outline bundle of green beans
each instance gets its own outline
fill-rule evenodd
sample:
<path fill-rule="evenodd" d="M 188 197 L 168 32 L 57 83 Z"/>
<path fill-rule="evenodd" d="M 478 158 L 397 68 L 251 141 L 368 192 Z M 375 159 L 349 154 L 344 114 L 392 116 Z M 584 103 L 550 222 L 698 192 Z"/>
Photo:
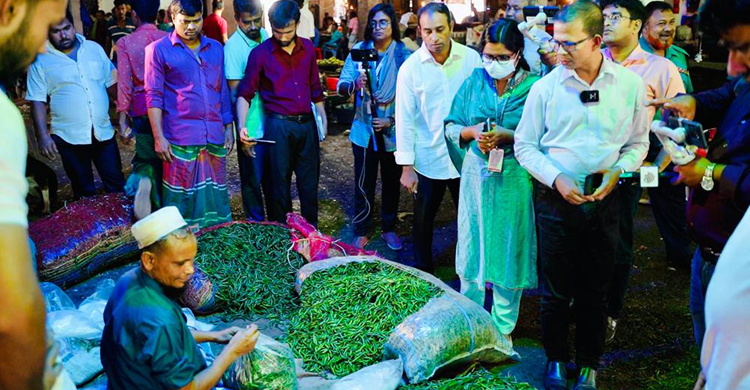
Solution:
<path fill-rule="evenodd" d="M 304 258 L 296 252 L 287 250 L 291 247 L 290 230 L 279 226 L 258 224 L 231 224 L 201 235 L 198 240 L 198 254 L 195 260 L 196 266 L 209 277 L 216 289 L 216 301 L 227 318 L 241 317 L 250 319 L 260 315 L 273 319 L 286 318 L 299 307 L 294 288 L 297 270 L 305 264 Z"/>
<path fill-rule="evenodd" d="M 348 264 L 314 272 L 303 282 L 301 294 L 301 308 L 291 320 L 287 341 L 297 357 L 304 359 L 306 370 L 312 372 L 329 372 L 336 376 L 344 376 L 381 361 L 384 345 L 393 329 L 408 316 L 418 311 L 432 298 L 443 293 L 439 288 L 430 283 L 384 263 L 366 262 Z"/>
<path fill-rule="evenodd" d="M 417 384 L 408 385 L 400 388 L 400 390 L 536 390 L 531 384 L 517 382 L 511 377 L 499 374 L 494 374 L 484 369 L 479 370 L 460 375 L 455 378 L 424 382 Z"/>

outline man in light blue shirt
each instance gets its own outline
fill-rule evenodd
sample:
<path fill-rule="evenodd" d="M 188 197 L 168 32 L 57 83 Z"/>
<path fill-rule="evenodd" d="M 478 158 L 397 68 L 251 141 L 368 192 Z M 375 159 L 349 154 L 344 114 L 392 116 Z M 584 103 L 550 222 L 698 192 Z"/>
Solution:
<path fill-rule="evenodd" d="M 568 339 L 571 301 L 576 300 L 575 362 L 579 370 L 575 390 L 596 390 L 596 373 L 604 347 L 606 329 L 607 287 L 612 277 L 619 234 L 619 193 L 615 190 L 621 173 L 634 171 L 640 167 L 648 149 L 648 122 L 645 85 L 637 74 L 604 58 L 600 50 L 604 32 L 602 10 L 592 2 L 580 0 L 566 6 L 557 16 L 554 27 L 554 40 L 550 42 L 561 65 L 533 85 L 528 95 L 521 120 L 516 130 L 514 150 L 517 160 L 538 181 L 535 196 L 535 212 L 539 234 L 540 277 L 544 286 L 542 300 L 542 340 L 548 360 L 544 381 L 546 390 L 568 389 L 566 366 L 571 357 Z M 588 177 L 593 178 L 588 192 L 584 188 Z"/>
<path fill-rule="evenodd" d="M 266 30 L 262 28 L 261 23 L 263 16 L 262 6 L 258 0 L 234 0 L 234 13 L 238 28 L 228 40 L 224 48 L 225 58 L 225 73 L 231 93 L 233 105 L 236 98 L 236 94 L 239 83 L 244 77 L 249 55 L 253 49 L 268 38 Z M 237 147 L 244 212 L 249 220 L 261 221 L 265 219 L 261 186 L 264 166 L 267 162 L 264 145 L 257 145 L 253 148 Z M 257 139 L 263 137 L 263 108 L 260 98 L 257 94 L 252 100 L 247 117 L 246 125 L 250 138 Z M 240 124 L 236 124 L 237 129 L 243 128 Z M 267 195 L 269 190 L 264 189 Z"/>
<path fill-rule="evenodd" d="M 32 101 L 32 113 L 41 152 L 45 157 L 52 159 L 59 153 L 65 170 L 71 182 L 75 198 L 94 195 L 96 190 L 91 162 L 96 166 L 106 192 L 122 192 L 125 182 L 118 147 L 114 137 L 114 130 L 109 117 L 109 94 L 115 95 L 116 73 L 115 67 L 98 44 L 86 40 L 82 35 L 76 34 L 72 22 L 66 19 L 49 29 L 47 52 L 38 56 L 30 68 L 27 80 L 27 100 Z M 47 128 L 46 103 L 49 96 L 51 117 L 51 135 Z"/>

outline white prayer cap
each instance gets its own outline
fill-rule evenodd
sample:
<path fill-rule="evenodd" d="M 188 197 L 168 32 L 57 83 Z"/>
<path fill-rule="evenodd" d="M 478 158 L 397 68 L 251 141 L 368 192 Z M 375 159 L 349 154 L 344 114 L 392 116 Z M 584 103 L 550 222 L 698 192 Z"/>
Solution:
<path fill-rule="evenodd" d="M 132 234 L 138 243 L 139 249 L 142 249 L 156 242 L 179 229 L 188 226 L 176 206 L 167 206 L 156 211 L 134 224 L 131 229 Z"/>

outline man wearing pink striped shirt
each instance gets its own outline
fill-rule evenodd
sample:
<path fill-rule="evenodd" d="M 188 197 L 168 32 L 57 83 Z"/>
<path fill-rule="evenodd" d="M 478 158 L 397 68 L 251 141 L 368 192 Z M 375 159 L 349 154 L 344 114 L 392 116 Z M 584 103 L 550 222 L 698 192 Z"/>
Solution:
<path fill-rule="evenodd" d="M 149 0 L 132 0 L 131 4 L 133 11 L 133 21 L 138 27 L 132 34 L 122 38 L 117 42 L 118 60 L 118 89 L 117 108 L 120 128 L 123 134 L 129 134 L 131 129 L 135 132 L 136 150 L 133 159 L 133 172 L 128 179 L 125 189 L 128 196 L 135 196 L 135 218 L 141 219 L 150 214 L 152 209 L 160 208 L 160 194 L 162 171 L 162 162 L 154 152 L 154 141 L 149 121 L 144 84 L 145 66 L 145 49 L 149 44 L 166 36 L 166 32 L 158 30 L 155 23 L 160 3 Z"/>
<path fill-rule="evenodd" d="M 602 4 L 604 23 L 603 43 L 607 46 L 603 51 L 604 57 L 623 66 L 641 76 L 646 88 L 647 100 L 673 97 L 685 91 L 680 74 L 676 66 L 669 60 L 646 52 L 639 46 L 639 36 L 645 17 L 645 8 L 640 0 L 605 0 Z M 619 189 L 621 200 L 620 229 L 620 240 L 615 261 L 615 268 L 608 295 L 608 323 L 607 342 L 611 341 L 614 337 L 617 322 L 622 310 L 633 261 L 633 221 L 642 190 L 638 185 L 624 184 Z M 668 260 L 677 263 L 689 264 L 692 254 L 690 250 L 690 240 L 687 232 L 685 186 L 672 186 L 664 181 L 658 188 L 650 188 L 649 192 L 656 221 L 665 242 Z M 651 136 L 649 153 L 644 164 L 662 161 L 658 164 L 663 171 L 670 161 L 659 156 L 661 145 Z M 649 123 L 657 114 L 655 107 L 648 107 Z"/>

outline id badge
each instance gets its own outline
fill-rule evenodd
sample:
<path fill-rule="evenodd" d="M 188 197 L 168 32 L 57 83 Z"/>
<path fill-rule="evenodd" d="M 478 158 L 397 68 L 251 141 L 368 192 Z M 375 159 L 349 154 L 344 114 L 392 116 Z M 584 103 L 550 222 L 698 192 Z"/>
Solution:
<path fill-rule="evenodd" d="M 640 169 L 640 181 L 641 187 L 646 188 L 653 188 L 658 187 L 659 183 L 659 170 L 657 166 L 642 166 Z"/>
<path fill-rule="evenodd" d="M 502 172 L 504 155 L 504 149 L 493 149 L 490 151 L 488 165 L 488 170 L 492 172 L 500 173 Z"/>

